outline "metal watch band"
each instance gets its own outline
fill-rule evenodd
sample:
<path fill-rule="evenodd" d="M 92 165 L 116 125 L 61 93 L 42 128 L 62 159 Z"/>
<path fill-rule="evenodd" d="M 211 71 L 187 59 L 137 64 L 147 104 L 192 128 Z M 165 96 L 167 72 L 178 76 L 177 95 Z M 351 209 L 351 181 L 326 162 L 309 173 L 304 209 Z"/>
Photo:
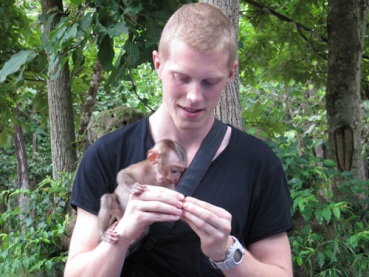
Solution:
<path fill-rule="evenodd" d="M 239 264 L 241 263 L 245 254 L 244 248 L 243 247 L 236 237 L 232 236 L 231 236 L 234 241 L 234 242 L 230 247 L 227 252 L 225 261 L 220 262 L 216 262 L 209 258 L 210 261 L 214 268 L 220 269 L 223 270 L 229 270 L 234 268 Z M 238 261 L 235 260 L 235 256 L 236 252 L 241 256 Z"/>

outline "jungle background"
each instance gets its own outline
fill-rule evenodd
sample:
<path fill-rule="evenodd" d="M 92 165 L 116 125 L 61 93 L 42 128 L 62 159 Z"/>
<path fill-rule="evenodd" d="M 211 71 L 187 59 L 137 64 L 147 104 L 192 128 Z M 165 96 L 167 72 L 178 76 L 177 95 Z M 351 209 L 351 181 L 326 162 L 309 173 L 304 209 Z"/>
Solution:
<path fill-rule="evenodd" d="M 0 276 L 62 276 L 68 248 L 69 224 L 74 215 L 68 205 L 74 173 L 85 150 L 101 134 L 111 131 L 155 110 L 161 101 L 160 83 L 151 65 L 151 52 L 156 48 L 162 27 L 171 14 L 182 4 L 194 1 L 161 0 L 2 0 L 0 4 L 0 215 Z M 367 37 L 368 0 L 257 0 L 225 1 L 201 1 L 219 5 L 231 17 L 238 30 L 239 40 L 239 74 L 226 90 L 216 112 L 216 116 L 267 142 L 283 162 L 290 189 L 292 202 L 291 210 L 296 228 L 289 234 L 295 276 L 369 276 L 368 188 L 369 52 Z"/>

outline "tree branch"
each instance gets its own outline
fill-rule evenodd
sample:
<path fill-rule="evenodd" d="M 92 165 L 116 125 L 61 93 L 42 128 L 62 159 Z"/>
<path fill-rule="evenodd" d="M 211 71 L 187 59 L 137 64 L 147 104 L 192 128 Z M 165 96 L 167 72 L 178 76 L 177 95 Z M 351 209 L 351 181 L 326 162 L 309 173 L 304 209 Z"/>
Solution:
<path fill-rule="evenodd" d="M 305 31 L 309 33 L 323 42 L 328 43 L 328 38 L 326 38 L 318 34 L 312 29 L 305 26 L 282 14 L 281 14 L 274 10 L 258 2 L 251 0 L 245 0 L 243 1 L 257 8 L 265 13 L 268 13 L 273 15 L 280 19 L 280 20 L 293 24 L 305 41 L 307 41 L 314 51 L 319 54 L 322 58 L 327 59 L 327 58 L 319 53 L 312 45 L 307 37 L 303 35 L 301 31 Z M 363 55 L 362 58 L 368 60 L 369 60 L 369 56 L 367 55 Z"/>
<path fill-rule="evenodd" d="M 286 22 L 291 23 L 299 30 L 302 30 L 307 32 L 319 39 L 320 41 L 328 43 L 328 39 L 314 32 L 314 30 L 307 27 L 301 24 L 286 16 L 281 14 L 274 10 L 262 4 L 252 0 L 244 0 L 244 2 L 248 3 L 253 6 L 261 10 L 265 13 L 267 13 L 271 14 L 275 16 L 281 20 Z"/>
<path fill-rule="evenodd" d="M 137 91 L 137 89 L 133 76 L 132 71 L 129 67 L 128 72 L 129 70 L 129 75 L 131 86 L 132 91 L 133 91 L 140 102 L 145 106 L 152 112 L 154 112 L 154 110 L 148 105 L 147 104 L 145 100 L 141 98 Z"/>

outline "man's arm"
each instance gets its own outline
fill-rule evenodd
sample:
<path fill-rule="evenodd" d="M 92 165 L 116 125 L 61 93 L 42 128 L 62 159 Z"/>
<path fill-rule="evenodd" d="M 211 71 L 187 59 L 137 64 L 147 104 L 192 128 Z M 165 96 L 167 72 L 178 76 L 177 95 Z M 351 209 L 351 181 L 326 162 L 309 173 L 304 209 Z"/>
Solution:
<path fill-rule="evenodd" d="M 225 210 L 200 200 L 191 197 L 187 197 L 183 207 L 184 211 L 183 218 L 197 234 L 200 238 L 201 242 L 201 248 L 204 254 L 215 261 L 221 261 L 225 259 L 227 251 L 233 243 L 233 239 L 230 237 L 232 216 Z M 256 242 L 250 245 L 249 250 L 245 249 L 245 255 L 242 261 L 238 266 L 231 270 L 222 270 L 226 276 L 271 276 L 275 277 L 280 276 L 286 277 L 293 276 L 290 246 L 286 232 L 281 233 Z"/>
<path fill-rule="evenodd" d="M 77 218 L 70 245 L 68 258 L 64 274 L 66 277 L 73 276 L 120 276 L 125 257 L 131 242 L 139 237 L 149 225 L 154 222 L 173 221 L 179 220 L 182 214 L 182 209 L 184 196 L 178 192 L 162 187 L 146 185 L 144 192 L 138 195 L 132 194 L 130 197 L 123 217 L 114 229 L 119 237 L 118 241 L 114 244 L 103 241 L 99 244 L 98 223 L 97 216 L 90 213 L 80 208 L 77 209 Z"/>
<path fill-rule="evenodd" d="M 78 207 L 77 214 L 77 218 L 70 245 L 68 258 L 64 273 L 64 276 L 100 276 L 104 275 L 109 276 L 119 276 L 124 262 L 124 258 L 128 249 L 130 242 L 126 239 L 121 239 L 115 244 L 107 243 L 103 241 L 99 244 L 98 243 L 99 238 L 97 224 L 97 216 L 90 213 Z M 105 258 L 109 256 L 109 260 Z"/>
<path fill-rule="evenodd" d="M 293 276 L 290 246 L 286 232 L 283 232 L 251 244 L 248 250 L 245 250 L 245 255 L 240 265 L 231 270 L 224 270 L 223 272 L 227 277 L 238 276 L 268 276 L 279 277 L 277 276 L 286 277 Z"/>

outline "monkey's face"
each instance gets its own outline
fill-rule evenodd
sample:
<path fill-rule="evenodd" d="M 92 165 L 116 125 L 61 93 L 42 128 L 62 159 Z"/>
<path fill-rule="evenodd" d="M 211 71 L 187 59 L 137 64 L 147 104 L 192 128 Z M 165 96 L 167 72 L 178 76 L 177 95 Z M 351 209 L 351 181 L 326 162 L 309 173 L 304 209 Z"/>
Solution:
<path fill-rule="evenodd" d="M 176 184 L 179 180 L 184 170 L 184 168 L 180 166 L 174 165 L 167 168 L 163 168 L 163 170 L 158 170 L 156 175 L 156 179 L 159 185 L 165 186 L 167 185 Z"/>
<path fill-rule="evenodd" d="M 156 165 L 156 181 L 157 181 L 159 185 L 165 185 L 163 186 L 174 184 L 176 184 L 179 180 L 181 176 L 184 171 L 186 166 L 180 159 L 174 151 L 173 151 L 169 153 L 166 159 L 158 159 L 158 163 Z"/>

